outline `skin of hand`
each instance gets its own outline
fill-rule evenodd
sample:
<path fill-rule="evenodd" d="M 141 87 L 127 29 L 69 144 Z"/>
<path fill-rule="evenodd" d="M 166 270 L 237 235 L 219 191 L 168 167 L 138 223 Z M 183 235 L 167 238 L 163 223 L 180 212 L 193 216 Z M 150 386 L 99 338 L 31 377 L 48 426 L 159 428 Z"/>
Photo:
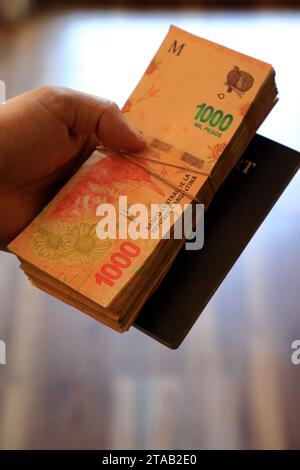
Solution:
<path fill-rule="evenodd" d="M 0 245 L 2 249 L 22 231 L 84 162 L 100 142 L 115 150 L 123 149 L 132 152 L 142 150 L 145 145 L 144 137 L 127 122 L 116 104 L 110 101 L 90 95 L 64 88 L 50 87 L 42 87 L 18 96 L 0 105 Z"/>

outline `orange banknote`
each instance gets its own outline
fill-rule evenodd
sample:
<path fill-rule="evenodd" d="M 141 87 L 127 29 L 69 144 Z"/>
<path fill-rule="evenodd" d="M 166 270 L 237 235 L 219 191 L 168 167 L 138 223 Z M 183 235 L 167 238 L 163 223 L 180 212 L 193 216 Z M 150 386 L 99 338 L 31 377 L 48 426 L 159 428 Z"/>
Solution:
<path fill-rule="evenodd" d="M 143 227 L 133 227 L 131 236 L 120 237 L 125 224 L 134 222 L 127 208 L 133 204 L 178 204 L 183 208 L 188 205 L 208 179 L 211 172 L 242 123 L 258 93 L 272 71 L 272 67 L 265 63 L 195 36 L 172 26 L 137 86 L 123 107 L 124 116 L 147 136 L 148 147 L 135 157 L 102 149 L 94 152 L 77 173 L 28 227 L 9 245 L 9 249 L 21 259 L 44 272 L 102 306 L 107 307 L 153 253 L 161 236 L 144 238 L 137 234 L 153 232 L 155 220 L 150 218 Z M 105 239 L 99 236 L 100 225 L 104 231 L 105 204 L 111 204 L 116 210 L 116 219 L 105 220 L 109 236 Z"/>

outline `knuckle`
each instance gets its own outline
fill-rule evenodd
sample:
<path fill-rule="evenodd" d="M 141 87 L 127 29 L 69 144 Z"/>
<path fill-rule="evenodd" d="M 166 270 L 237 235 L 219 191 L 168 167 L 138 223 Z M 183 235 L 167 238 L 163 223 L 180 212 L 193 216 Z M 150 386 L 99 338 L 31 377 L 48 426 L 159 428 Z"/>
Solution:
<path fill-rule="evenodd" d="M 69 94 L 70 90 L 66 88 L 57 86 L 44 85 L 36 89 L 35 91 L 37 94 L 38 95 L 42 96 L 55 97 L 64 96 L 68 94 Z"/>
<path fill-rule="evenodd" d="M 56 94 L 57 92 L 57 88 L 52 86 L 46 85 L 45 85 L 36 89 L 35 92 L 39 95 L 49 95 Z"/>
<path fill-rule="evenodd" d="M 115 113 L 120 111 L 119 107 L 114 101 L 108 100 L 104 100 L 105 104 L 105 112 Z"/>

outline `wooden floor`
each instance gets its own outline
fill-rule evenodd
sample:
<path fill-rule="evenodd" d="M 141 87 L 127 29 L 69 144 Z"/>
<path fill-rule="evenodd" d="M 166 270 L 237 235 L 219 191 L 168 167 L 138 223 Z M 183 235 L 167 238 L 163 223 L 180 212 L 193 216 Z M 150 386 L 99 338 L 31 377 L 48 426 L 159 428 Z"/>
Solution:
<path fill-rule="evenodd" d="M 33 288 L 18 268 L 18 261 L 9 254 L 0 253 L 0 337 L 7 345 L 7 365 L 0 365 L 0 448 L 31 449 L 60 449 L 201 448 L 300 448 L 300 367 L 291 363 L 291 341 L 300 338 L 300 174 L 290 185 L 232 270 L 179 350 L 170 351 L 134 329 L 121 336 L 71 308 Z M 300 63 L 298 51 L 300 40 L 300 13 L 230 13 L 206 12 L 150 13 L 85 11 L 81 10 L 39 15 L 11 28 L 0 27 L 0 79 L 6 80 L 8 97 L 42 84 L 60 84 L 111 98 L 121 105 L 134 87 L 172 22 L 195 33 L 272 63 L 277 71 L 280 102 L 260 130 L 264 135 L 300 151 L 300 111 L 299 88 Z"/>

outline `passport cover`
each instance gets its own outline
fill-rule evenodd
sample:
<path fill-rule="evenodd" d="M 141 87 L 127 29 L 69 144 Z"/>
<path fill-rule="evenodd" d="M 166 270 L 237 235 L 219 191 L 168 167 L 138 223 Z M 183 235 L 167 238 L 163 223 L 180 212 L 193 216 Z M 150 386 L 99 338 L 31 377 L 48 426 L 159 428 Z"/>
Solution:
<path fill-rule="evenodd" d="M 135 322 L 135 327 L 171 349 L 177 349 L 197 319 L 257 230 L 290 181 L 299 169 L 300 163 L 299 153 L 282 145 L 256 134 L 237 165 L 218 191 L 205 215 L 205 236 L 203 249 L 196 251 L 186 251 L 183 247 L 162 283 L 145 304 Z"/>

